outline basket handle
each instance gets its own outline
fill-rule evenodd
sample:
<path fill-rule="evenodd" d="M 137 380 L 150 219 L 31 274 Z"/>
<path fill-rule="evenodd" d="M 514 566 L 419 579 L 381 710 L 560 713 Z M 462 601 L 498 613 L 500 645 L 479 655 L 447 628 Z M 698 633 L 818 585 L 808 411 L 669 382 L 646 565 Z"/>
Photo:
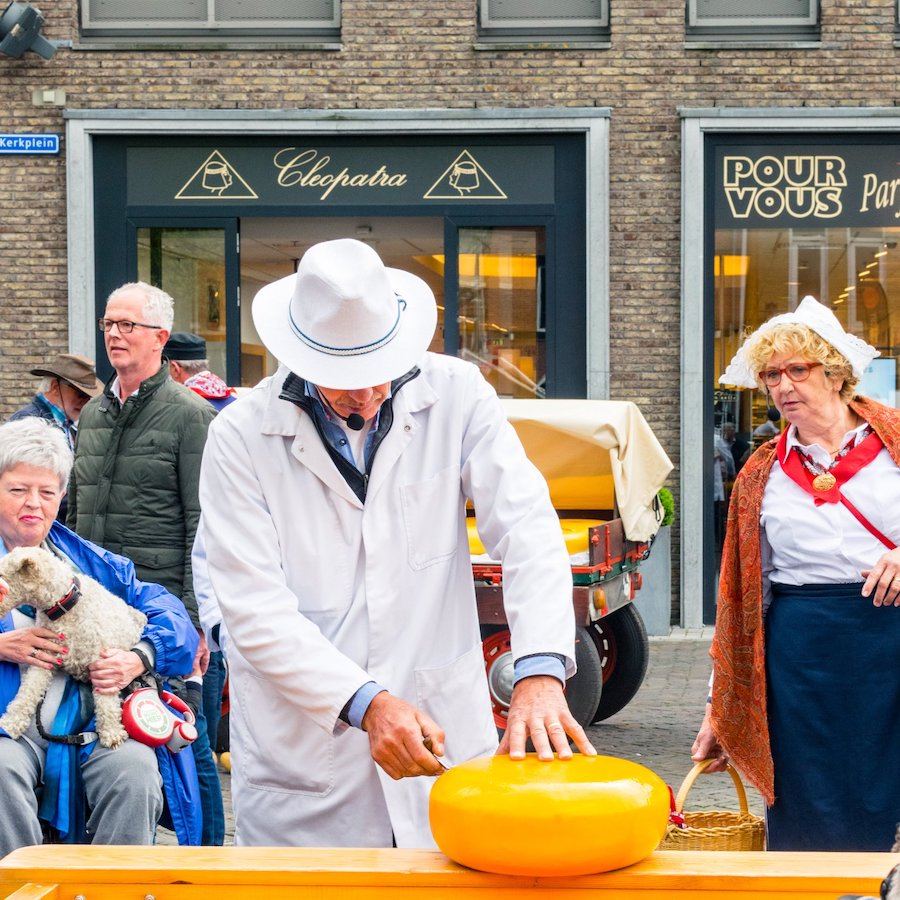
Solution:
<path fill-rule="evenodd" d="M 715 760 L 711 758 L 697 762 L 685 778 L 675 798 L 675 808 L 679 813 L 683 812 L 685 801 L 690 790 L 699 775 L 705 771 Z M 731 777 L 737 793 L 741 814 L 748 815 L 749 810 L 746 793 L 740 776 L 732 764 L 727 764 L 727 770 Z"/>

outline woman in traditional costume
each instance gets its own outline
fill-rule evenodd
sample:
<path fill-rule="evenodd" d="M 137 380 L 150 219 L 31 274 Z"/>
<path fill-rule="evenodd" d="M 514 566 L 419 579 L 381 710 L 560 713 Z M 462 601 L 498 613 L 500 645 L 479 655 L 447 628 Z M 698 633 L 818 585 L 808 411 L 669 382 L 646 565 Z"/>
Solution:
<path fill-rule="evenodd" d="M 900 769 L 894 757 L 900 744 L 900 462 L 900 412 L 853 392 L 877 350 L 844 330 L 832 312 L 809 296 L 793 312 L 773 317 L 746 339 L 719 382 L 763 389 L 789 425 L 782 434 L 761 446 L 742 469 L 734 485 L 721 567 L 716 629 L 711 652 L 715 668 L 705 718 L 691 752 L 694 760 L 715 759 L 708 771 L 723 770 L 729 758 L 766 799 L 767 844 L 770 850 L 889 851 L 900 816 Z"/>

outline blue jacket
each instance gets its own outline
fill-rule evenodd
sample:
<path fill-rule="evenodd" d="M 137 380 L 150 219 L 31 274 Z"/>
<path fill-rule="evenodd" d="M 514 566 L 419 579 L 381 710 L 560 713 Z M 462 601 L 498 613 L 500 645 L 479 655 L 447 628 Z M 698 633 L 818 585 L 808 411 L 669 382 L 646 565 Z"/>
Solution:
<path fill-rule="evenodd" d="M 139 581 L 129 560 L 82 539 L 57 521 L 51 528 L 49 538 L 82 572 L 100 583 L 111 592 L 145 614 L 148 620 L 141 638 L 154 646 L 156 653 L 156 670 L 163 676 L 181 675 L 190 671 L 197 648 L 198 636 L 182 603 L 160 585 Z M 201 806 L 193 754 L 189 752 L 170 753 L 165 746 L 155 749 L 163 785 L 166 806 L 161 823 L 175 831 L 179 844 L 199 845 L 201 841 Z M 0 661 L 0 711 L 4 710 L 18 690 L 20 682 L 19 665 Z M 12 614 L 0 620 L 0 632 L 12 630 Z M 90 744 L 80 750 L 85 756 L 93 750 L 94 744 Z"/>

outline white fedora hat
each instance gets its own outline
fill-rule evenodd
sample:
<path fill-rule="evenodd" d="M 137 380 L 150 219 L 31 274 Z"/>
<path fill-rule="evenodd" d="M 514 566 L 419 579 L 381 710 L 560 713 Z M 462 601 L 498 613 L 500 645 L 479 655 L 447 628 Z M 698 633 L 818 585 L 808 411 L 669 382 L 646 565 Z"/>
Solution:
<path fill-rule="evenodd" d="M 424 280 L 408 272 L 386 267 L 373 248 L 354 239 L 339 239 L 312 245 L 301 259 L 296 273 L 266 286 L 257 293 L 252 305 L 253 322 L 264 345 L 277 359 L 297 375 L 323 388 L 358 389 L 390 382 L 411 369 L 427 350 L 436 329 L 437 311 L 434 295 Z"/>

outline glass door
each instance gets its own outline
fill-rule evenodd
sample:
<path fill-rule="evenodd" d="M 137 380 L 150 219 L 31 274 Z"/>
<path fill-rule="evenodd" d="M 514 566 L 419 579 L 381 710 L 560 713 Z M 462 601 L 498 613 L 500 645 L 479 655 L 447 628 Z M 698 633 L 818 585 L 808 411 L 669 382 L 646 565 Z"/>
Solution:
<path fill-rule="evenodd" d="M 566 243 L 559 241 L 555 217 L 536 215 L 517 220 L 496 216 L 447 218 L 445 241 L 447 258 L 456 262 L 446 268 L 445 351 L 476 363 L 501 396 L 513 398 L 586 397 L 587 299 L 585 285 L 585 249 L 574 233 Z"/>
<path fill-rule="evenodd" d="M 131 271 L 136 271 L 137 279 L 161 288 L 173 297 L 175 304 L 174 331 L 187 331 L 204 338 L 211 370 L 234 386 L 242 383 L 235 341 L 230 337 L 229 324 L 237 319 L 238 296 L 236 279 L 233 274 L 237 266 L 236 222 L 230 221 L 218 227 L 191 227 L 183 224 L 167 225 L 133 221 L 135 261 Z"/>
<path fill-rule="evenodd" d="M 491 226 L 487 227 L 461 227 L 458 232 L 457 277 L 457 311 L 458 333 L 456 354 L 476 364 L 501 396 L 520 398 L 538 398 L 546 396 L 545 231 L 544 226 Z"/>

